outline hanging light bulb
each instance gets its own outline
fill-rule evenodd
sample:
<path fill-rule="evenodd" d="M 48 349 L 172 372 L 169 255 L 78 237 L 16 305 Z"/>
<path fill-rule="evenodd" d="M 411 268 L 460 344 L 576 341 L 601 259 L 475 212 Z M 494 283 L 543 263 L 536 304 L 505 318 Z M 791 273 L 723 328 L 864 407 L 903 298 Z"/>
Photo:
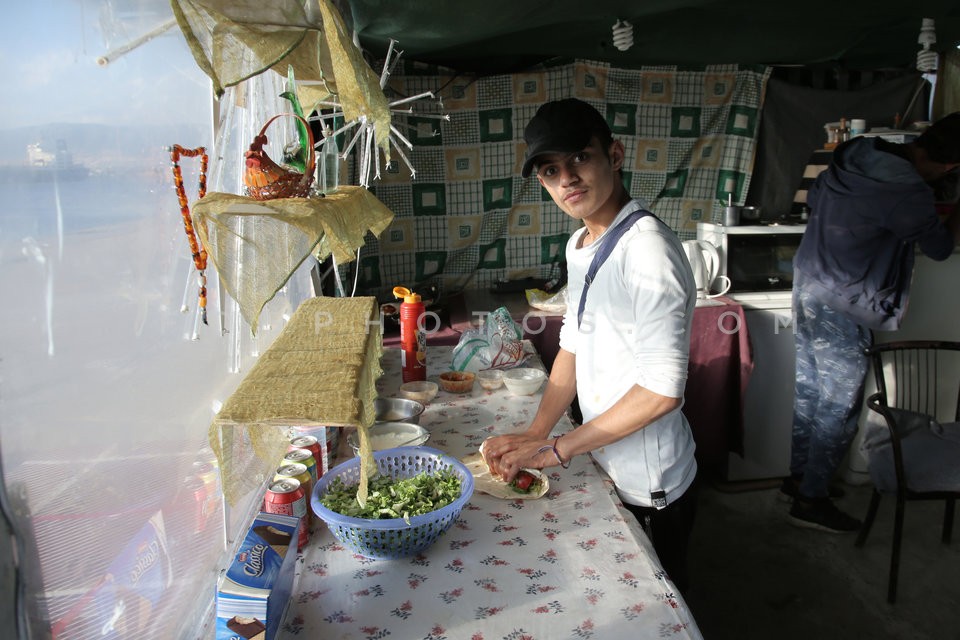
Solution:
<path fill-rule="evenodd" d="M 630 22 L 623 21 L 618 19 L 612 28 L 613 45 L 620 51 L 625 51 L 632 47 L 634 43 L 633 34 L 633 28 Z"/>
<path fill-rule="evenodd" d="M 935 24 L 933 19 L 927 18 L 923 18 L 921 29 L 918 39 L 918 43 L 924 48 L 917 53 L 917 70 L 923 73 L 935 73 L 937 69 L 938 59 L 938 55 L 936 51 L 931 50 L 931 46 L 936 43 Z"/>

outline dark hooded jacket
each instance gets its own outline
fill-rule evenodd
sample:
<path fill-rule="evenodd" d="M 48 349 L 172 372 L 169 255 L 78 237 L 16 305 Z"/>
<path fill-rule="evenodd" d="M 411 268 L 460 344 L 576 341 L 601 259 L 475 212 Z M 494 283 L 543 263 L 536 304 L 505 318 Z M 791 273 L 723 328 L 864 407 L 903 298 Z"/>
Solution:
<path fill-rule="evenodd" d="M 794 286 L 809 292 L 822 302 L 868 328 L 888 331 L 899 328 L 907 307 L 916 246 L 933 260 L 946 260 L 954 250 L 952 236 L 936 215 L 933 191 L 922 179 L 910 161 L 897 153 L 897 146 L 875 138 L 858 137 L 838 147 L 830 167 L 818 176 L 807 197 L 810 218 L 794 262 L 795 272 Z"/>

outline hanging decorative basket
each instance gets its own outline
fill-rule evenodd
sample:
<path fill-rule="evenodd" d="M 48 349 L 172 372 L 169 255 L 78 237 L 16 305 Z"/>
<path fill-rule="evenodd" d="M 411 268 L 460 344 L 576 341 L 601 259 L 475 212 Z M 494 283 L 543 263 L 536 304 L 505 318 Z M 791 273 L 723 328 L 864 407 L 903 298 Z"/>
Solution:
<path fill-rule="evenodd" d="M 246 161 L 244 180 L 249 196 L 257 200 L 268 200 L 282 198 L 307 197 L 314 178 L 315 160 L 314 142 L 310 124 L 303 118 L 293 113 L 281 113 L 269 119 L 254 139 L 245 155 Z M 263 146 L 268 142 L 265 132 L 271 123 L 283 116 L 295 117 L 306 127 L 309 147 L 309 155 L 304 174 L 277 164 L 263 151 Z"/>

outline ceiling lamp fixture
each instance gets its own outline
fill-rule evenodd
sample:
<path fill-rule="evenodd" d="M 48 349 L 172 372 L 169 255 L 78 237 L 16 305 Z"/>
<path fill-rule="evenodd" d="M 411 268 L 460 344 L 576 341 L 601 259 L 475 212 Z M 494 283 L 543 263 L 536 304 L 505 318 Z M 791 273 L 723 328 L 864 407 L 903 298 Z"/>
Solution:
<path fill-rule="evenodd" d="M 613 45 L 620 51 L 626 51 L 634 45 L 633 30 L 631 23 L 624 21 L 618 19 L 612 28 Z"/>
<path fill-rule="evenodd" d="M 938 53 L 930 48 L 936 43 L 935 23 L 934 19 L 927 18 L 923 18 L 921 29 L 918 39 L 918 43 L 923 47 L 917 54 L 917 70 L 923 73 L 936 73 L 938 62 Z"/>

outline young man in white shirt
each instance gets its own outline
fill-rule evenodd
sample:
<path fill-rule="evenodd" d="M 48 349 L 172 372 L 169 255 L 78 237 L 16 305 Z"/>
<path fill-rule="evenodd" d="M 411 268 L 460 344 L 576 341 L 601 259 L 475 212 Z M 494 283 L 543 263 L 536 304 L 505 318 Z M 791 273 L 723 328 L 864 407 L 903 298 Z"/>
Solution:
<path fill-rule="evenodd" d="M 682 592 L 687 586 L 686 549 L 696 507 L 694 444 L 690 427 L 681 411 L 688 364 L 689 342 L 696 292 L 693 276 L 677 235 L 628 194 L 620 178 L 625 154 L 622 143 L 613 139 L 605 119 L 590 105 L 574 98 L 544 104 L 527 125 L 524 136 L 528 146 L 521 174 L 526 177 L 535 170 L 538 180 L 564 212 L 585 225 L 571 236 L 566 248 L 569 302 L 560 336 L 560 348 L 535 418 L 523 434 L 491 437 L 481 449 L 491 471 L 509 482 L 522 467 L 566 466 L 573 456 L 589 452 L 614 481 L 620 498 L 647 531 L 667 573 Z M 584 423 L 561 437 L 550 438 L 551 430 L 577 396 Z M 609 254 L 593 277 L 581 311 L 580 304 L 588 271 L 597 253 Z"/>

